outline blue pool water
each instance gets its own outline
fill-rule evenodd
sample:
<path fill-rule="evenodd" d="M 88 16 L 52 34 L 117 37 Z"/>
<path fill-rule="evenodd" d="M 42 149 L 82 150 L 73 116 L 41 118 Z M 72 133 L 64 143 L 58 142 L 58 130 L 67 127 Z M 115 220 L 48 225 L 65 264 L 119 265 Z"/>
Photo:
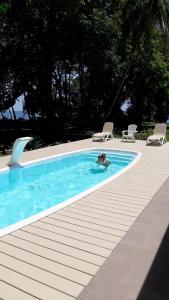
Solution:
<path fill-rule="evenodd" d="M 55 157 L 54 159 L 42 161 L 35 164 L 27 165 L 21 168 L 17 168 L 6 171 L 0 172 L 0 229 L 4 228 L 50 208 L 73 197 L 98 184 L 117 173 L 130 164 L 136 157 L 137 153 L 132 152 L 104 150 L 107 155 L 107 159 L 111 161 L 111 165 L 107 168 L 96 164 L 97 156 L 104 151 L 98 150 L 91 150 L 70 154 L 65 156 Z"/>

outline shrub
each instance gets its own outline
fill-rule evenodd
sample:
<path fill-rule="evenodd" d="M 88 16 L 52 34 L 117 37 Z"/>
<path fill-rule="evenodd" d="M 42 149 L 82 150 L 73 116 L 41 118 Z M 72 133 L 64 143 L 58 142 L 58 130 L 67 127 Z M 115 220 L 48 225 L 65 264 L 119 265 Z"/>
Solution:
<path fill-rule="evenodd" d="M 145 129 L 142 131 L 137 133 L 136 135 L 136 139 L 141 140 L 146 140 L 148 136 L 151 136 L 149 135 L 153 134 L 153 130 L 151 129 Z"/>
<path fill-rule="evenodd" d="M 44 147 L 45 146 L 44 142 L 40 136 L 33 136 L 33 138 L 28 144 L 26 147 L 27 150 L 33 150 Z"/>

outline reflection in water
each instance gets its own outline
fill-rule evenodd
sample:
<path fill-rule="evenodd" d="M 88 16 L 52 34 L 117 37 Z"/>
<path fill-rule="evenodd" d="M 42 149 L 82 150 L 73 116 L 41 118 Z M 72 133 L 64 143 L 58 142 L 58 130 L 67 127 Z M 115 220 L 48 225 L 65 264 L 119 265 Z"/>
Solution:
<path fill-rule="evenodd" d="M 13 169 L 11 168 L 8 174 L 9 182 L 9 184 L 13 187 L 17 187 L 18 185 L 22 185 L 24 183 L 22 171 L 22 168 L 18 167 L 17 167 Z M 9 190 L 9 187 L 8 188 Z"/>

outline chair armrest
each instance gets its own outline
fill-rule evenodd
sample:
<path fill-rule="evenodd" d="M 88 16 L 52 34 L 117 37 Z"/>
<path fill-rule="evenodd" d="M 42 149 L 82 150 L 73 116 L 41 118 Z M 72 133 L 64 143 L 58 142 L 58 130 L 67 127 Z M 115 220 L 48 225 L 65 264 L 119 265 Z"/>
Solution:
<path fill-rule="evenodd" d="M 128 135 L 128 130 L 123 130 L 122 132 L 123 136 L 126 132 Z"/>
<path fill-rule="evenodd" d="M 122 133 L 126 133 L 124 132 L 128 133 L 128 130 L 123 130 Z"/>

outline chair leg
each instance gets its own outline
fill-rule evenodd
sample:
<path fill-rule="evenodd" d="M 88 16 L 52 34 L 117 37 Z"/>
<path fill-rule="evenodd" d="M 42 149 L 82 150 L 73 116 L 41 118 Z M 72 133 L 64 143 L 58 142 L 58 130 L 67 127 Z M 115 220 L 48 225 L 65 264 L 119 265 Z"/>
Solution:
<path fill-rule="evenodd" d="M 167 143 L 166 142 L 166 138 L 164 136 L 163 138 L 163 144 Z"/>
<path fill-rule="evenodd" d="M 132 142 L 135 142 L 135 137 L 133 135 L 132 140 Z"/>
<path fill-rule="evenodd" d="M 161 141 L 161 145 L 165 144 L 164 143 L 164 138 L 162 138 Z"/>

